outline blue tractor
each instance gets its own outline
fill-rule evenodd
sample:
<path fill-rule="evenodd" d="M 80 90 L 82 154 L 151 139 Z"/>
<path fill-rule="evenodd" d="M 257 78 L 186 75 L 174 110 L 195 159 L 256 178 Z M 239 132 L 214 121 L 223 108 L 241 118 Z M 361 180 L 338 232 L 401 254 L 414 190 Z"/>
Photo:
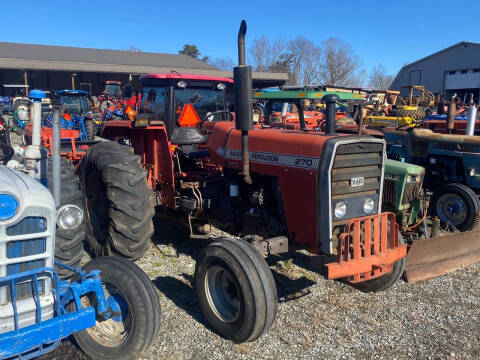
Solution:
<path fill-rule="evenodd" d="M 94 114 L 89 108 L 88 100 L 89 96 L 88 92 L 81 90 L 60 90 L 55 92 L 55 96 L 57 97 L 61 107 L 61 128 L 68 130 L 75 130 L 79 131 L 78 139 L 81 141 L 94 141 L 97 132 Z M 53 119 L 51 115 L 49 115 L 42 118 L 42 126 L 52 127 Z"/>
<path fill-rule="evenodd" d="M 135 359 L 147 350 L 158 333 L 160 325 L 160 307 L 155 288 L 147 276 L 138 266 L 124 259 L 113 257 L 99 257 L 80 268 L 79 263 L 83 249 L 81 245 L 84 237 L 83 222 L 83 209 L 78 205 L 79 185 L 70 174 L 70 167 L 61 165 L 59 153 L 52 155 L 52 169 L 46 169 L 50 160 L 40 146 L 41 105 L 39 100 L 43 94 L 32 91 L 34 99 L 32 144 L 25 149 L 23 162 L 15 155 L 12 148 L 5 145 L 0 148 L 0 164 L 8 161 L 7 165 L 0 165 L 0 269 L 0 359 L 31 359 L 54 349 L 64 338 L 73 335 L 80 348 L 93 359 Z M 60 112 L 54 113 L 54 142 L 60 143 Z M 53 189 L 53 194 L 44 185 Z"/>

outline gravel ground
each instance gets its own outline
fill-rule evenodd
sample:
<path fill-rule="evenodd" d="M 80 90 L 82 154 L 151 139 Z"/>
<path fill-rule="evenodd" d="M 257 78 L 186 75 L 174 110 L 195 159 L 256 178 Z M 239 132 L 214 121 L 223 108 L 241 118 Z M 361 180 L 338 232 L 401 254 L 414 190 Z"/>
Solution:
<path fill-rule="evenodd" d="M 298 251 L 287 257 L 273 257 L 268 260 L 277 283 L 279 302 L 277 318 L 269 332 L 255 342 L 236 345 L 219 337 L 208 328 L 197 305 L 196 297 L 192 284 L 195 264 L 194 259 L 201 246 L 201 242 L 189 239 L 184 229 L 180 224 L 165 220 L 161 215 L 156 215 L 156 241 L 138 263 L 149 275 L 158 289 L 162 308 L 162 329 L 150 352 L 144 355 L 143 359 L 291 359 L 295 358 L 358 359 L 374 358 L 383 359 L 480 359 L 480 264 L 424 282 L 408 284 L 401 281 L 385 292 L 372 294 L 362 293 L 344 283 L 326 280 L 322 275 L 312 270 L 310 256 L 305 251 Z M 59 348 L 41 359 L 88 359 L 67 339 Z"/>

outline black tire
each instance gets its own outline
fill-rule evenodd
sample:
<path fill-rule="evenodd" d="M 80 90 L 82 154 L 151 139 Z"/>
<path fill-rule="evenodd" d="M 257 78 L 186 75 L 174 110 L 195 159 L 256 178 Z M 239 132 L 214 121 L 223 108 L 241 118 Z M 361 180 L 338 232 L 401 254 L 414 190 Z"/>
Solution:
<path fill-rule="evenodd" d="M 106 141 L 91 146 L 82 160 L 80 167 L 86 214 L 85 227 L 88 247 L 93 256 L 116 254 L 133 261 L 141 258 L 148 248 L 153 232 L 154 203 L 151 189 L 146 180 L 146 172 L 142 167 L 139 156 L 133 154 L 133 149 L 114 142 Z"/>
<path fill-rule="evenodd" d="M 73 267 L 79 267 L 82 258 L 84 254 L 84 247 L 85 233 L 84 226 L 81 225 L 72 230 L 65 230 L 57 227 L 56 231 L 55 246 L 55 260 Z M 74 168 L 70 162 L 61 158 L 61 177 L 60 206 L 71 204 L 78 206 L 83 210 L 83 195 L 80 188 L 80 182 L 78 177 L 74 172 Z M 48 188 L 53 193 L 52 166 L 52 161 L 49 159 L 47 175 L 48 177 Z M 61 278 L 68 278 L 73 274 L 68 270 L 55 266 L 55 269 Z"/>
<path fill-rule="evenodd" d="M 391 287 L 396 281 L 400 280 L 402 276 L 405 269 L 406 261 L 406 257 L 404 257 L 396 261 L 393 265 L 393 270 L 385 275 L 369 280 L 357 283 L 350 283 L 353 287 L 363 292 L 377 292 L 385 290 Z M 403 237 L 399 231 L 398 235 L 400 244 L 405 244 Z"/>
<path fill-rule="evenodd" d="M 88 141 L 92 141 L 96 139 L 95 138 L 97 131 L 96 125 L 94 121 L 90 119 L 85 119 L 84 122 L 84 124 L 86 132 L 86 136 Z"/>
<path fill-rule="evenodd" d="M 114 292 L 121 302 L 125 305 L 124 312 L 126 316 L 122 322 L 123 332 L 116 332 L 114 327 L 106 327 L 111 331 L 105 332 L 105 327 L 98 326 L 102 319 L 97 319 L 97 326 L 78 332 L 74 333 L 74 337 L 81 349 L 93 359 L 104 360 L 118 360 L 137 359 L 148 350 L 158 334 L 161 323 L 161 315 L 160 306 L 156 290 L 149 278 L 138 266 L 124 259 L 116 257 L 98 257 L 84 266 L 85 271 L 99 270 L 104 287 L 107 291 L 106 298 L 109 292 Z M 110 325 L 119 323 L 109 318 Z"/>
<path fill-rule="evenodd" d="M 103 114 L 107 108 L 114 107 L 114 103 L 110 100 L 104 100 L 100 103 L 99 108 L 99 110 L 101 114 Z"/>
<path fill-rule="evenodd" d="M 390 116 L 409 117 L 410 117 L 414 120 L 417 121 L 421 120 L 425 118 L 425 109 L 421 107 L 420 107 L 416 110 L 405 110 L 401 108 L 395 108 L 391 110 Z"/>
<path fill-rule="evenodd" d="M 453 183 L 451 184 L 443 185 L 435 191 L 430 204 L 430 213 L 440 219 L 442 226 L 446 226 L 448 222 L 453 225 L 460 231 L 466 231 L 470 230 L 474 222 L 475 214 L 480 211 L 480 202 L 478 197 L 474 191 L 465 185 L 457 183 Z M 451 208 L 450 206 L 458 207 L 460 211 L 455 208 L 455 212 L 449 211 Z M 451 200 L 451 206 L 447 205 Z"/>
<path fill-rule="evenodd" d="M 228 239 L 219 239 L 206 246 L 197 259 L 195 273 L 195 284 L 201 310 L 209 325 L 220 335 L 237 343 L 255 340 L 268 330 L 274 321 L 277 310 L 277 293 L 275 283 L 271 272 L 265 261 L 256 249 L 242 240 Z"/>

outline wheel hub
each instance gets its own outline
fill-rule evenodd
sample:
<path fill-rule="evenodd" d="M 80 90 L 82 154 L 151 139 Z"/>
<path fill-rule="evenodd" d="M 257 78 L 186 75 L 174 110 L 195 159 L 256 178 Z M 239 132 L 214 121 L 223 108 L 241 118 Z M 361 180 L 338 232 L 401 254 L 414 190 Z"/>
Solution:
<path fill-rule="evenodd" d="M 467 206 L 464 201 L 464 200 L 455 194 L 443 194 L 439 199 L 437 205 L 437 213 L 441 219 L 445 222 L 449 222 L 455 226 L 459 225 L 465 221 L 467 217 Z"/>
<path fill-rule="evenodd" d="M 207 271 L 205 281 L 205 291 L 207 295 L 207 299 L 211 308 L 218 318 L 225 322 L 232 322 L 236 320 L 240 311 L 241 292 L 237 281 L 229 269 L 219 265 L 211 266 Z"/>

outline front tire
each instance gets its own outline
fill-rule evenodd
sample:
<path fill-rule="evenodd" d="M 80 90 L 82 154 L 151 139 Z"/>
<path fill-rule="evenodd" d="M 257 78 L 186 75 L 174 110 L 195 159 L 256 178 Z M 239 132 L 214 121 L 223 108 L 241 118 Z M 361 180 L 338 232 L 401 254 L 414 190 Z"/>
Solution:
<path fill-rule="evenodd" d="M 94 256 L 117 254 L 133 261 L 139 259 L 149 247 L 149 243 L 154 231 L 153 227 L 154 203 L 151 189 L 146 180 L 145 171 L 142 167 L 139 156 L 134 154 L 132 148 L 114 142 L 106 141 L 91 146 L 82 160 L 80 167 L 86 214 L 85 225 L 87 241 L 90 251 Z"/>
<path fill-rule="evenodd" d="M 104 321 L 98 317 L 96 326 L 73 334 L 75 339 L 82 350 L 93 359 L 104 360 L 116 360 L 137 359 L 150 348 L 160 329 L 160 306 L 156 290 L 147 275 L 136 265 L 124 259 L 115 257 L 100 257 L 88 263 L 84 268 L 88 272 L 94 270 L 99 270 L 106 297 L 114 296 L 121 309 L 121 321 L 110 319 Z"/>
<path fill-rule="evenodd" d="M 220 335 L 237 343 L 256 340 L 270 328 L 276 315 L 277 307 L 277 293 L 275 283 L 271 272 L 265 261 L 255 248 L 242 240 L 228 239 L 219 239 L 207 245 L 197 260 L 195 272 L 195 280 L 196 290 L 202 312 L 210 326 Z"/>
<path fill-rule="evenodd" d="M 431 202 L 430 207 L 432 214 L 440 219 L 442 226 L 446 226 L 449 222 L 451 224 L 460 231 L 469 231 L 473 225 L 476 213 L 480 211 L 480 202 L 478 197 L 474 191 L 462 184 L 453 183 L 442 186 L 437 190 L 436 190 Z"/>
<path fill-rule="evenodd" d="M 384 275 L 374 279 L 361 282 L 357 283 L 350 284 L 355 288 L 363 292 L 378 292 L 383 291 L 391 287 L 396 281 L 400 280 L 402 276 L 405 269 L 406 261 L 406 256 L 394 262 L 392 271 Z M 403 237 L 399 231 L 398 235 L 400 244 L 405 244 Z"/>

